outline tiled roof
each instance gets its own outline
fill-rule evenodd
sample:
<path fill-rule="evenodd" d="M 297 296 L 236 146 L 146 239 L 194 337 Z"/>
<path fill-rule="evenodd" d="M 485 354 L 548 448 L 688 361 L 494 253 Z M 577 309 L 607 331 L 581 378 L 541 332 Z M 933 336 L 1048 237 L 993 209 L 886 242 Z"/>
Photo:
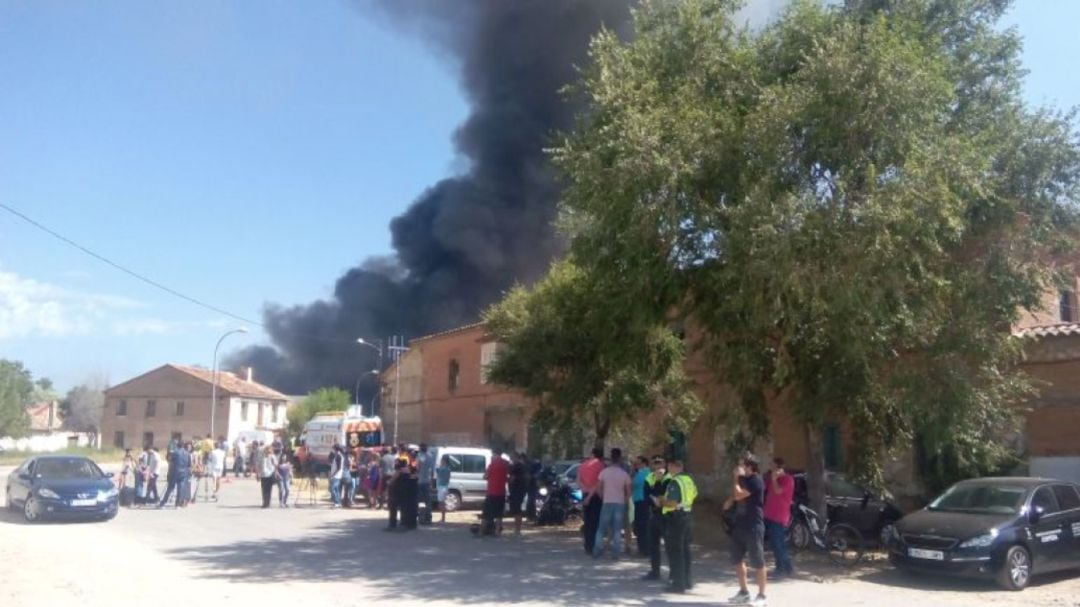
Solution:
<path fill-rule="evenodd" d="M 449 329 L 413 339 L 410 343 L 415 343 L 445 336 L 465 331 L 484 326 L 487 323 L 481 321 Z"/>
<path fill-rule="evenodd" d="M 60 428 L 61 424 L 61 420 L 59 409 L 54 402 L 46 401 L 32 404 L 26 407 L 26 411 L 30 419 L 30 429 L 33 431 L 39 431 L 48 432 Z M 52 409 L 53 417 L 50 421 L 50 410 Z"/>
<path fill-rule="evenodd" d="M 1057 324 L 1040 325 L 1022 328 L 1015 331 L 1014 334 L 1017 337 L 1030 337 L 1034 338 L 1057 337 L 1080 336 L 1080 323 L 1055 323 Z"/>
<path fill-rule="evenodd" d="M 218 370 L 217 377 L 219 390 L 232 393 L 236 395 L 279 400 L 289 400 L 286 395 L 256 382 L 249 382 L 230 372 Z M 213 372 L 209 369 L 173 364 L 168 364 L 167 366 L 188 374 L 208 383 L 212 383 Z"/>

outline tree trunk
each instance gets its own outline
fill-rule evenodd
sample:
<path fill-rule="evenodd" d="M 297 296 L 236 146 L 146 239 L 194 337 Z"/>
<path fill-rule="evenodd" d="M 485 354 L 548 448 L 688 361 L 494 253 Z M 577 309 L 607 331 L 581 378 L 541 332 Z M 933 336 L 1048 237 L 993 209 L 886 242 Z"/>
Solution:
<path fill-rule="evenodd" d="M 804 431 L 806 442 L 806 456 L 807 460 L 806 479 L 809 504 L 824 520 L 827 516 L 825 484 L 825 464 L 823 438 L 820 426 L 815 424 L 804 424 Z"/>

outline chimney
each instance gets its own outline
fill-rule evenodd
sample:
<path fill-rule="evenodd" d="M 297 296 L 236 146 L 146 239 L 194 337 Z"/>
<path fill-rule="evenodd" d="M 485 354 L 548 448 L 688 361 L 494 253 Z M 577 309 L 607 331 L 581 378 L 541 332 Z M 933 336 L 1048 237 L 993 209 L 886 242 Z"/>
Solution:
<path fill-rule="evenodd" d="M 250 383 L 251 382 L 253 382 L 253 367 L 249 366 L 245 368 L 246 372 L 246 381 Z"/>

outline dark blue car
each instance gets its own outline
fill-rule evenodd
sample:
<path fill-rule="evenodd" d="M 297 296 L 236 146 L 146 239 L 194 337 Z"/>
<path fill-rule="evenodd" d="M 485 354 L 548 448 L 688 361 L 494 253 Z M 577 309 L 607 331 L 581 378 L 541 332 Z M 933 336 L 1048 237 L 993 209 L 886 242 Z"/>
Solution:
<path fill-rule="evenodd" d="M 35 522 L 42 519 L 75 519 L 108 520 L 114 518 L 118 511 L 118 492 L 109 474 L 104 473 L 96 463 L 86 457 L 58 455 L 41 455 L 25 460 L 8 478 L 6 488 L 7 504 L 10 509 L 20 509 L 28 522 Z"/>

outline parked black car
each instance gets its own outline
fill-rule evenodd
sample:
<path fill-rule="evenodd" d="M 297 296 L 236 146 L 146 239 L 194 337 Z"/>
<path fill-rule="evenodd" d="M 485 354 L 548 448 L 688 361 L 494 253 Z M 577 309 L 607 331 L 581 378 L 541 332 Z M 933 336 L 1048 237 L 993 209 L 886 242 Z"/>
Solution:
<path fill-rule="evenodd" d="M 118 513 L 118 492 L 110 476 L 103 472 L 98 465 L 86 457 L 54 455 L 41 455 L 26 460 L 8 477 L 6 487 L 7 505 L 9 509 L 20 509 L 28 522 L 35 522 L 43 518 L 86 519 L 110 520 Z"/>
<path fill-rule="evenodd" d="M 840 473 L 826 472 L 826 499 L 828 521 L 834 523 L 845 523 L 857 528 L 865 542 L 884 545 L 887 537 L 891 535 L 893 526 L 904 515 L 899 507 L 886 499 L 849 481 Z M 809 504 L 809 499 L 805 473 L 794 473 L 795 487 L 795 498 L 792 505 L 792 520 L 788 535 L 790 543 L 795 550 L 807 549 L 811 541 L 810 532 L 798 509 L 798 504 Z"/>
<path fill-rule="evenodd" d="M 1037 478 L 984 478 L 963 481 L 952 486 L 922 510 L 911 513 L 898 522 L 889 542 L 890 562 L 902 569 L 944 574 L 994 577 L 1002 587 L 1011 590 L 1020 590 L 1027 586 L 1032 575 L 1080 566 L 1080 488 L 1075 483 Z"/>

